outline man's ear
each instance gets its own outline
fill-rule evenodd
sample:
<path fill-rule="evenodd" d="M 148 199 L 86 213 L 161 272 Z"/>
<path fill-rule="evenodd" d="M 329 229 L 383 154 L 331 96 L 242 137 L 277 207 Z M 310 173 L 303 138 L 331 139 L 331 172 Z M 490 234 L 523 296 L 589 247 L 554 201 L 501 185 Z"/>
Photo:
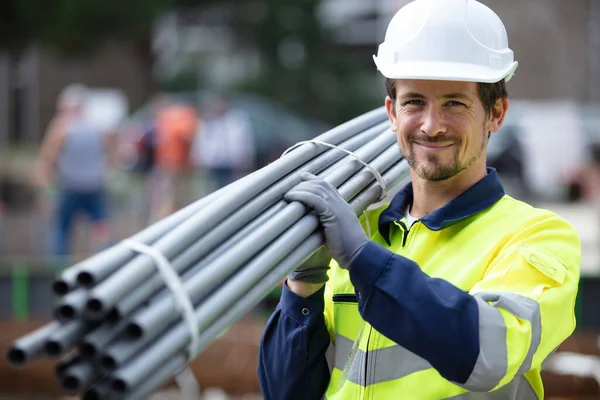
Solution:
<path fill-rule="evenodd" d="M 506 98 L 499 98 L 496 102 L 490 112 L 489 119 L 487 124 L 487 128 L 488 132 L 497 132 L 503 124 L 505 117 L 509 107 L 509 100 Z"/>
<path fill-rule="evenodd" d="M 386 96 L 385 101 L 385 105 L 389 120 L 390 120 L 391 128 L 394 133 L 397 129 L 397 122 L 395 106 L 396 101 L 392 99 L 388 96 Z"/>

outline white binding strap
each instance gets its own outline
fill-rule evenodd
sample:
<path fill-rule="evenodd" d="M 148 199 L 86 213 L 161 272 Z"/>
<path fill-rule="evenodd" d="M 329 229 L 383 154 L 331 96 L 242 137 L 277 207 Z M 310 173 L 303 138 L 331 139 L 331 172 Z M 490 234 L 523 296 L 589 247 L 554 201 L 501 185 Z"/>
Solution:
<path fill-rule="evenodd" d="M 311 143 L 318 144 L 345 152 L 367 168 L 374 176 L 376 180 L 380 186 L 382 191 L 379 201 L 383 200 L 387 195 L 387 188 L 384 180 L 382 176 L 379 171 L 367 163 L 362 160 L 353 152 L 335 145 L 325 142 L 318 140 L 308 140 L 306 141 L 302 141 L 295 144 L 282 153 L 281 157 L 282 157 L 294 149 L 304 144 Z"/>
<path fill-rule="evenodd" d="M 190 336 L 190 344 L 188 350 L 188 360 L 190 361 L 196 356 L 199 343 L 199 334 L 193 305 L 185 289 L 179 276 L 172 268 L 167 258 L 158 250 L 143 243 L 130 239 L 126 239 L 121 242 L 124 246 L 139 253 L 146 255 L 153 260 L 165 284 L 173 294 L 177 307 L 188 327 Z"/>

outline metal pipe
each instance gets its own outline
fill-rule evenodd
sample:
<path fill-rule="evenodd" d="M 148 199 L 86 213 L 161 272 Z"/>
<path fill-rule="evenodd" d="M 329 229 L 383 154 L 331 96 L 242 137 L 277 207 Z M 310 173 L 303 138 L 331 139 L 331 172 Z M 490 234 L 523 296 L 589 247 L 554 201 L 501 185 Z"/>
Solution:
<path fill-rule="evenodd" d="M 54 321 L 39 328 L 15 341 L 9 349 L 7 353 L 7 358 L 9 363 L 14 366 L 21 366 L 36 358 L 43 353 L 48 337 L 60 328 L 60 323 L 55 321 Z"/>
<path fill-rule="evenodd" d="M 298 238 L 306 238 L 318 225 L 318 221 L 313 215 L 307 215 L 265 249 L 236 275 L 224 285 L 212 296 L 195 311 L 198 319 L 198 329 L 203 330 L 209 327 L 210 323 L 230 307 L 239 295 L 258 283 L 261 277 L 278 262 L 295 248 Z M 147 335 L 140 340 L 134 341 L 123 338 L 114 343 L 105 351 L 101 360 L 101 365 L 105 368 L 111 370 L 118 368 L 147 346 L 154 338 Z M 392 147 L 378 158 L 380 169 L 401 157 L 396 148 Z M 340 188 L 340 192 L 346 197 L 353 195 L 356 191 L 357 179 L 351 179 Z M 366 171 L 355 177 L 368 183 L 374 179 L 371 171 Z M 161 331 L 165 330 L 164 324 Z"/>
<path fill-rule="evenodd" d="M 126 365 L 113 373 L 111 387 L 116 393 L 125 393 L 133 390 L 159 366 L 164 364 L 168 360 L 178 356 L 178 353 L 184 351 L 184 347 L 189 343 L 189 335 L 188 330 L 184 323 L 180 322 L 175 327 L 164 334 L 150 347 Z M 312 251 L 323 243 L 322 233 L 315 233 L 310 239 L 306 241 L 293 251 L 280 265 L 285 265 L 289 271 L 292 269 L 302 260 L 312 253 Z M 203 335 L 206 342 L 214 340 L 214 337 L 208 338 Z M 262 298 L 267 294 L 263 287 Z M 243 303 L 241 301 L 236 304 Z"/>
<path fill-rule="evenodd" d="M 60 380 L 62 388 L 68 393 L 78 393 L 95 381 L 95 380 L 101 376 L 99 371 L 90 360 L 81 359 L 62 372 Z"/>
<path fill-rule="evenodd" d="M 258 226 L 262 225 L 262 221 L 249 221 L 258 214 L 257 210 L 280 199 L 290 189 L 297 184 L 302 171 L 307 170 L 317 173 L 323 166 L 332 162 L 338 157 L 343 157 L 345 153 L 339 150 L 332 150 L 339 154 L 333 159 L 330 154 L 327 160 L 318 160 L 327 155 L 325 154 L 310 162 L 271 187 L 265 192 L 235 213 L 224 221 L 212 231 L 193 244 L 180 256 L 176 257 L 172 264 L 173 269 L 178 272 L 190 269 L 186 274 L 197 272 L 206 265 L 214 258 L 215 248 L 221 244 L 220 248 L 228 248 L 234 243 L 245 237 Z M 164 284 L 160 276 L 154 276 L 120 302 L 116 304 L 111 312 L 117 317 L 126 315 L 157 289 L 164 288 Z M 343 143 L 345 149 L 354 150 L 368 141 L 381 134 L 381 129 L 385 124 L 380 124 L 375 127 L 364 132 Z M 281 200 L 270 208 L 269 214 L 283 208 L 286 203 Z M 209 257 L 204 257 L 196 266 L 189 267 L 192 263 L 208 253 Z M 256 217 L 266 221 L 270 216 L 263 214 Z M 240 225 L 245 225 L 242 231 L 238 230 Z M 194 255 L 186 257 L 188 252 Z M 146 286 L 147 282 L 152 282 Z"/>
<path fill-rule="evenodd" d="M 296 248 L 299 240 L 304 240 L 319 227 L 319 219 L 313 214 L 307 214 L 282 234 L 273 242 L 259 253 L 256 257 L 230 279 L 219 287 L 215 292 L 196 309 L 196 314 L 198 321 L 198 330 L 203 331 L 220 315 L 234 303 L 241 293 L 245 293 L 255 284 L 270 270 Z"/>
<path fill-rule="evenodd" d="M 203 303 L 201 307 L 204 313 L 199 319 L 199 329 L 203 330 L 213 320 L 233 303 L 238 295 L 247 290 L 251 286 L 275 264 L 293 250 L 297 243 L 299 238 L 305 238 L 318 227 L 318 220 L 312 215 L 307 215 L 279 237 L 259 254 L 238 274 L 223 286 L 219 288 L 218 292 L 209 298 L 208 303 Z M 160 324 L 156 323 L 156 331 L 149 334 L 142 335 L 134 332 L 134 336 L 142 336 L 140 340 L 134 341 L 123 338 L 114 343 L 104 351 L 100 363 L 106 370 L 113 370 L 121 366 L 150 343 L 154 337 L 164 331 L 171 320 L 162 320 Z M 357 188 L 363 187 L 375 179 L 371 171 L 367 171 L 344 183 L 339 191 L 348 199 L 357 192 Z M 392 146 L 375 159 L 372 165 L 382 171 L 390 167 L 393 162 L 398 161 L 401 156 L 396 148 Z M 177 320 L 177 315 L 174 316 L 173 321 Z M 238 285 L 230 288 L 231 284 Z M 211 317 L 206 317 L 207 312 Z"/>
<path fill-rule="evenodd" d="M 79 270 L 76 266 L 72 266 L 60 274 L 62 275 L 55 279 L 52 285 L 52 290 L 55 295 L 60 296 L 64 295 L 68 293 L 78 287 L 77 277 Z"/>
<path fill-rule="evenodd" d="M 64 295 L 56 304 L 54 310 L 54 316 L 59 322 L 65 323 L 73 320 L 81 315 L 81 311 L 84 309 L 88 296 L 88 291 L 83 288 L 78 288 Z"/>
<path fill-rule="evenodd" d="M 157 299 L 167 294 L 169 290 L 165 288 L 164 281 L 161 276 L 157 275 L 146 281 L 139 287 L 135 289 L 132 293 L 116 304 L 110 312 L 111 319 L 121 319 L 131 314 L 135 309 L 148 300 L 151 296 L 156 295 Z M 186 274 L 192 274 L 196 273 L 206 265 L 208 261 L 213 259 L 212 254 L 217 250 L 222 248 L 226 249 L 250 233 L 271 218 L 286 205 L 282 202 L 274 205 L 222 244 L 214 251 L 204 258 L 200 262 L 186 270 Z M 179 272 L 178 268 L 182 263 L 172 262 L 173 269 Z M 159 295 L 155 293 L 162 289 Z M 185 280 L 185 275 L 181 278 Z"/>
<path fill-rule="evenodd" d="M 281 199 L 279 202 L 272 206 L 268 213 L 264 213 L 258 217 L 249 225 L 227 240 L 223 242 L 199 262 L 195 265 L 188 269 L 182 277 L 184 281 L 188 279 L 203 269 L 213 261 L 222 255 L 243 238 L 260 226 L 267 220 L 269 220 L 276 213 L 282 210 L 288 203 Z M 164 283 L 162 277 L 154 277 L 153 280 L 156 279 L 164 288 Z M 168 295 L 169 293 L 168 289 L 163 289 L 160 295 Z M 123 303 L 130 299 L 128 297 L 114 307 L 121 307 Z M 325 172 L 322 172 L 317 175 L 322 178 L 325 176 Z M 347 158 L 345 162 L 350 161 Z M 146 299 L 148 295 L 143 298 Z"/>
<path fill-rule="evenodd" d="M 231 274 L 245 262 L 275 239 L 294 223 L 300 219 L 307 211 L 304 205 L 300 203 L 291 203 L 275 217 L 256 229 L 252 235 L 245 238 L 230 248 L 228 252 L 201 271 L 184 282 L 184 286 L 191 300 L 192 304 L 196 304 L 200 299 Z M 177 306 L 173 297 L 169 296 L 132 315 L 131 322 L 127 329 L 135 338 L 144 335 L 157 335 L 162 325 L 171 323 L 181 316 L 177 313 Z M 366 161 L 376 158 L 383 148 L 388 148 L 394 141 L 394 137 L 387 131 L 356 152 L 357 156 Z M 347 163 L 341 172 L 336 171 L 326 178 L 335 186 L 362 168 L 362 163 Z"/>
<path fill-rule="evenodd" d="M 248 289 L 249 282 L 244 282 L 244 280 L 261 272 L 265 273 L 295 248 L 298 242 L 298 238 L 307 238 L 319 225 L 317 218 L 313 215 L 307 215 L 280 236 L 271 244 L 257 255 L 246 267 L 226 284 L 218 289 L 217 293 L 209 298 L 208 305 L 201 305 L 202 312 L 196 311 L 199 321 L 198 330 L 205 329 L 204 321 L 206 312 L 220 314 L 229 303 L 224 303 L 225 307 L 209 299 L 220 300 L 222 292 L 227 291 L 226 299 L 235 294 L 231 291 L 239 289 L 238 294 Z M 150 344 L 155 337 L 166 330 L 170 321 L 166 321 L 161 325 L 156 327 L 156 331 L 148 332 L 137 340 L 123 338 L 110 346 L 104 354 L 101 360 L 101 365 L 108 369 L 116 369 L 120 367 L 137 353 Z M 232 281 L 236 284 L 240 282 L 236 288 L 229 290 Z M 177 320 L 177 316 L 172 318 L 173 322 Z M 209 310 L 216 306 L 218 310 Z M 237 277 L 241 274 L 242 278 Z"/>
<path fill-rule="evenodd" d="M 219 319 L 208 327 L 206 331 L 201 334 L 200 351 L 213 341 L 225 328 L 229 326 L 242 316 L 265 296 L 271 288 L 290 272 L 295 269 L 298 264 L 323 244 L 322 233 L 318 232 L 312 235 L 298 246 L 279 264 L 244 295 Z M 121 393 L 126 392 L 136 386 L 154 370 L 166 361 L 184 351 L 190 340 L 188 329 L 184 322 L 180 322 L 160 337 L 144 352 L 114 373 L 112 386 L 113 390 Z M 379 198 L 381 191 L 377 183 L 373 183 L 369 190 L 360 195 L 361 208 L 353 207 L 357 213 Z M 407 172 L 406 163 L 402 161 L 383 176 L 387 185 L 392 186 Z M 196 308 L 197 316 L 202 311 L 201 306 Z"/>
<path fill-rule="evenodd" d="M 85 335 L 85 336 L 79 346 L 80 352 L 87 357 L 96 357 L 101 353 L 102 349 L 118 336 L 119 334 L 123 332 L 128 322 L 123 320 L 116 323 L 108 322 L 104 322 L 101 326 Z"/>
<path fill-rule="evenodd" d="M 106 378 L 87 389 L 83 396 L 83 400 L 107 400 L 111 398 L 111 392 L 110 385 L 111 381 L 107 378 Z"/>
<path fill-rule="evenodd" d="M 224 188 L 217 198 L 206 197 L 131 237 L 150 245 L 166 256 L 181 276 L 186 290 L 194 300 L 196 318 L 201 331 L 200 350 L 209 344 L 224 329 L 241 317 L 240 311 L 257 303 L 302 260 L 322 244 L 321 233 L 310 234 L 319 228 L 317 218 L 298 202 L 283 207 L 282 195 L 298 183 L 300 171 L 309 171 L 323 176 L 337 187 L 346 199 L 352 198 L 351 204 L 355 211 L 365 208 L 376 201 L 381 191 L 370 172 L 350 157 L 334 158 L 341 150 L 332 150 L 319 145 L 303 145 L 268 166 Z M 105 310 L 119 302 L 130 298 L 132 290 L 138 291 L 137 304 L 128 306 L 133 318 L 143 315 L 151 315 L 147 310 L 173 305 L 172 296 L 156 273 L 154 263 L 149 257 L 136 254 L 120 244 L 74 266 L 61 275 L 65 282 L 57 279 L 54 291 L 64 296 L 55 311 L 62 322 L 71 319 L 46 337 L 45 351 L 52 357 L 60 356 L 78 343 L 83 354 L 103 354 L 105 348 L 121 349 L 117 354 L 119 368 L 114 373 L 112 383 L 120 394 L 137 396 L 145 390 L 154 391 L 160 383 L 159 375 L 168 379 L 178 367 L 168 368 L 169 362 L 179 357 L 185 365 L 186 344 L 190 341 L 189 328 L 176 312 L 164 316 L 151 327 L 154 331 L 139 340 L 124 342 L 123 329 L 128 323 L 125 319 L 117 323 L 79 321 L 79 316 L 89 317 L 88 311 L 94 308 L 94 297 L 89 298 L 82 313 L 82 306 L 88 294 L 108 300 L 99 316 L 106 317 Z M 388 184 L 397 176 L 407 176 L 405 162 L 394 164 L 401 156 L 383 145 L 383 140 L 395 139 L 391 132 L 387 132 L 356 151 L 357 156 L 385 173 L 383 178 Z M 336 128 L 316 138 L 333 144 L 342 145 L 366 135 L 365 129 L 382 129 L 388 126 L 387 115 L 382 107 Z M 70 368 L 77 372 L 66 383 L 66 387 L 77 388 L 82 376 L 69 358 L 64 358 L 57 366 L 64 384 L 65 372 Z M 172 217 L 183 213 L 199 203 L 203 205 L 175 224 Z M 105 398 L 106 390 L 91 390 L 85 394 Z M 306 249 L 307 237 L 319 239 Z M 147 301 L 151 302 L 145 310 L 138 307 Z M 308 252 L 289 265 L 303 251 Z M 94 349 L 85 353 L 86 345 Z M 276 279 L 267 287 L 268 279 Z M 106 383 L 97 387 L 106 389 Z M 84 287 L 77 291 L 76 284 Z M 73 276 L 81 280 L 74 283 Z M 281 272 L 287 264 L 287 272 Z"/>
<path fill-rule="evenodd" d="M 199 305 L 196 310 L 196 316 L 198 320 L 198 330 L 203 331 L 236 302 L 240 295 L 259 283 L 263 276 L 277 264 L 297 246 L 299 241 L 305 240 L 319 225 L 318 218 L 312 214 L 307 214 L 261 252 L 239 272 L 221 286 L 206 300 Z M 348 181 L 338 189 L 344 199 L 350 199 L 359 193 L 357 188 L 364 187 L 374 179 L 371 171 L 367 171 L 357 175 Z M 399 161 L 400 156 L 396 148 L 390 148 L 391 151 L 384 152 L 379 160 L 382 165 L 378 168 L 379 170 L 388 169 L 394 161 Z"/>
<path fill-rule="evenodd" d="M 82 358 L 81 354 L 75 353 L 71 353 L 56 363 L 55 372 L 56 376 L 60 378 L 67 369 L 68 368 L 76 363 L 78 363 Z"/>
<path fill-rule="evenodd" d="M 169 360 L 150 375 L 143 383 L 124 395 L 123 398 L 130 400 L 145 400 L 153 393 L 167 383 L 171 377 L 184 367 L 186 366 L 187 362 L 186 358 L 182 355 L 180 355 Z"/>
<path fill-rule="evenodd" d="M 271 289 L 290 273 L 306 258 L 323 245 L 324 239 L 321 232 L 314 233 L 294 250 L 285 260 L 280 263 L 252 286 L 250 290 L 238 298 L 238 300 L 205 329 L 200 336 L 198 352 L 204 350 L 214 339 L 245 315 L 259 303 Z M 359 214 L 377 199 L 379 186 L 377 182 L 373 182 L 370 186 L 357 196 L 350 203 L 355 213 Z M 389 188 L 406 181 L 410 174 L 407 162 L 403 160 L 390 168 L 384 176 L 384 180 Z M 201 304 L 196 310 L 200 312 Z"/>
<path fill-rule="evenodd" d="M 50 333 L 47 338 L 44 348 L 45 354 L 50 358 L 56 358 L 61 356 L 74 347 L 85 333 L 93 329 L 93 325 L 81 320 L 75 320 L 59 326 L 59 328 Z"/>
<path fill-rule="evenodd" d="M 226 219 L 213 230 L 194 243 L 172 261 L 171 266 L 176 272 L 180 273 L 192 267 L 193 263 L 209 253 L 217 246 L 225 241 L 230 242 L 232 234 L 237 238 L 242 238 L 254 230 L 254 226 L 259 226 L 263 223 L 251 219 L 257 216 L 263 221 L 271 217 L 265 214 L 272 214 L 283 206 L 281 202 L 273 206 L 271 205 L 282 197 L 286 192 L 298 183 L 301 172 L 307 170 L 317 174 L 325 167 L 340 158 L 344 157 L 345 153 L 339 150 L 332 150 L 327 153 L 321 155 L 274 184 L 260 195 L 238 210 L 230 217 Z M 160 276 L 153 276 L 116 304 L 111 311 L 112 317 L 119 318 L 129 314 L 136 307 L 158 290 L 164 288 L 164 282 Z M 380 135 L 384 124 L 380 124 L 342 143 L 343 148 L 353 151 L 379 135 Z M 270 206 L 272 206 L 268 211 L 260 215 L 261 211 Z M 96 316 L 102 313 L 89 313 L 88 315 Z M 240 233 L 240 226 L 245 226 Z M 206 258 L 200 262 L 206 263 Z"/>
<path fill-rule="evenodd" d="M 127 335 L 123 335 L 116 340 L 100 352 L 100 356 L 98 359 L 99 365 L 106 371 L 113 371 L 121 367 L 137 354 L 144 350 L 155 338 L 155 336 L 146 335 L 138 339 L 133 339 Z M 174 324 L 166 324 L 158 328 L 158 335 L 159 335 L 172 328 Z"/>
<path fill-rule="evenodd" d="M 137 254 L 119 243 L 117 244 L 82 261 L 74 266 L 67 269 L 55 283 L 60 287 L 62 285 L 69 286 L 69 280 L 76 273 L 78 283 L 87 288 L 92 287 L 102 281 L 117 269 L 124 263 L 130 261 Z M 209 204 L 215 201 L 229 189 L 225 187 L 202 198 L 153 224 L 147 228 L 131 236 L 131 239 L 147 244 L 153 243 L 169 231 Z M 69 279 L 63 278 L 66 273 Z"/>
<path fill-rule="evenodd" d="M 254 173 L 253 179 L 238 182 L 236 189 L 229 192 L 220 197 L 219 201 L 206 206 L 203 211 L 192 216 L 185 223 L 180 225 L 159 239 L 153 246 L 169 259 L 180 252 L 204 234 L 212 229 L 222 220 L 222 216 L 230 214 L 268 187 L 270 183 L 281 178 L 302 164 L 325 151 L 324 146 L 303 145 L 287 154 L 278 160 L 262 168 Z M 129 292 L 155 272 L 153 262 L 149 257 L 141 255 L 129 262 L 93 289 L 86 308 L 91 312 L 95 312 L 111 308 Z M 384 108 L 380 108 L 341 125 L 320 136 L 319 139 L 335 145 L 387 118 Z"/>

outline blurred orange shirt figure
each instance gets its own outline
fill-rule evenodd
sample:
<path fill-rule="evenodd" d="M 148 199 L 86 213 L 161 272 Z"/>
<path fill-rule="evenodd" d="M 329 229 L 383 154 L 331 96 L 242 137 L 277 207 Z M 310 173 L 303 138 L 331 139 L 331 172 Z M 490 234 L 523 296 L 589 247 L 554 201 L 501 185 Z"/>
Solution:
<path fill-rule="evenodd" d="M 160 111 L 157 117 L 156 126 L 157 141 L 156 146 L 156 165 L 160 170 L 172 172 L 182 172 L 188 170 L 190 166 L 190 149 L 194 139 L 197 130 L 198 116 L 194 108 L 187 105 L 171 105 Z"/>
<path fill-rule="evenodd" d="M 192 168 L 190 157 L 190 152 L 198 127 L 199 116 L 192 106 L 181 104 L 172 104 L 159 111 L 156 117 L 155 169 L 153 175 L 153 193 L 151 197 L 150 216 L 150 222 L 154 222 L 189 204 L 191 200 L 190 183 Z"/>

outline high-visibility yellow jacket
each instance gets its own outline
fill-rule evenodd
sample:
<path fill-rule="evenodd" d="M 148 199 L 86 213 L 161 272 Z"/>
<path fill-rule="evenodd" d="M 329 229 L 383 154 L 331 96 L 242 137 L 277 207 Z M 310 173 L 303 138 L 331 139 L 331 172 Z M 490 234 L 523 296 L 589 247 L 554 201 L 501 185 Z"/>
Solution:
<path fill-rule="evenodd" d="M 347 271 L 333 264 L 322 301 L 323 291 L 303 300 L 285 288 L 280 304 L 269 322 L 261 346 L 259 374 L 265 398 L 321 398 L 324 393 L 327 400 L 350 399 L 544 399 L 540 372 L 543 362 L 575 329 L 574 307 L 579 277 L 580 241 L 572 226 L 552 212 L 535 208 L 505 195 L 495 171 L 490 170 L 487 176 L 459 197 L 408 227 L 404 214 L 412 199 L 412 189 L 409 184 L 390 203 L 368 213 L 369 225 L 378 229 Z M 334 345 L 330 377 L 324 372 L 325 344 L 330 341 Z M 324 323 L 318 313 L 324 310 Z"/>

